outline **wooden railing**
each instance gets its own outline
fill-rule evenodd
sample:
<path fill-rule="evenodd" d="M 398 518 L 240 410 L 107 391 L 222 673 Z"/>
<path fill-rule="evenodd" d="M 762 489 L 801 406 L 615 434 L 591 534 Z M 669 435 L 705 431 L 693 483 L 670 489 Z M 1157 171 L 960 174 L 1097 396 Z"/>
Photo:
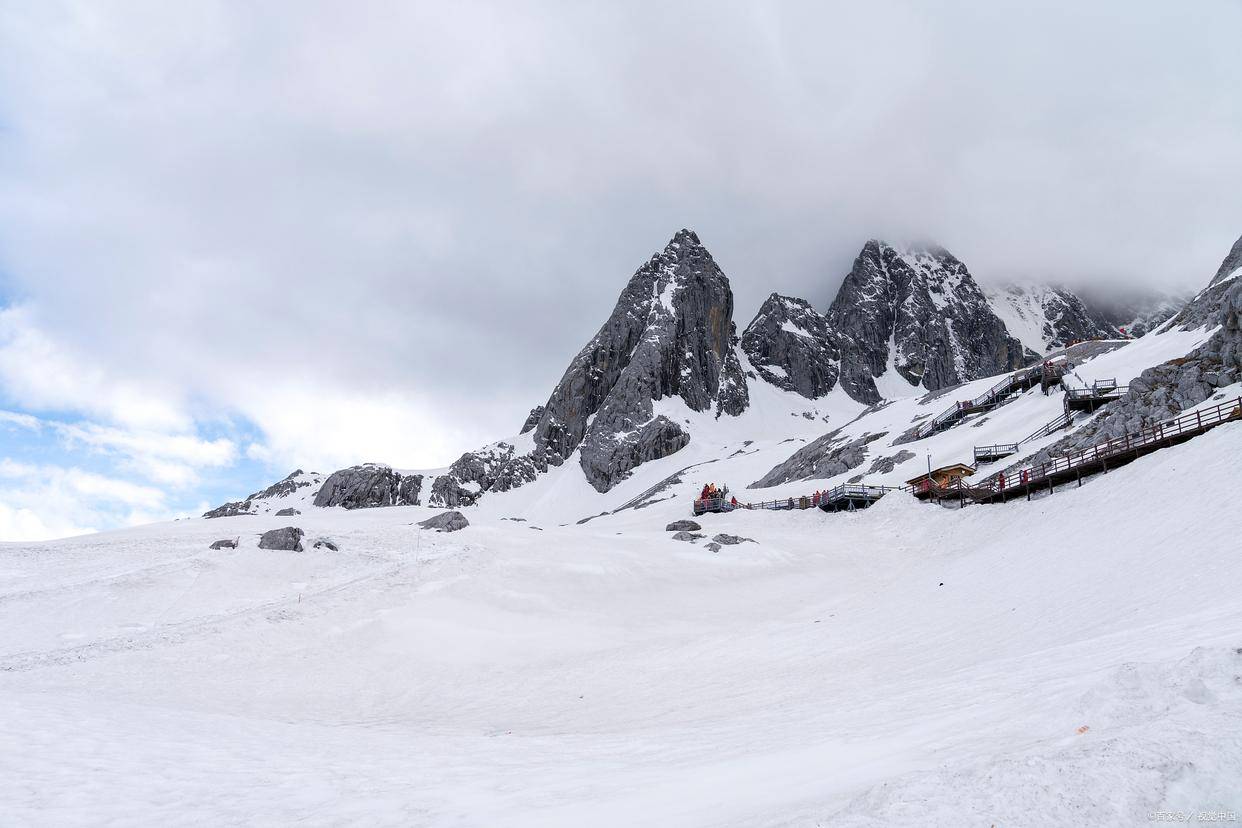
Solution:
<path fill-rule="evenodd" d="M 1110 458 L 1121 456 L 1160 444 L 1186 434 L 1197 434 L 1222 423 L 1242 418 L 1242 397 L 1205 409 L 1197 410 L 1120 437 L 1105 441 L 1078 452 L 1056 458 L 1050 462 L 1020 469 L 1007 478 L 1002 474 L 993 481 L 965 487 L 974 493 L 989 492 L 998 494 L 1008 488 L 1032 486 L 1053 476 L 1106 462 Z"/>
<path fill-rule="evenodd" d="M 852 499 L 863 500 L 877 500 L 888 492 L 898 490 L 905 487 L 878 486 L 863 484 L 841 484 L 831 489 L 820 492 L 818 498 L 813 494 L 759 502 L 739 504 L 738 508 L 772 510 L 793 510 L 815 508 L 823 504 Z"/>
<path fill-rule="evenodd" d="M 968 412 L 993 405 L 1011 393 L 1015 388 L 1032 383 L 1038 378 L 1058 379 L 1066 374 L 1065 357 L 1061 356 L 1054 360 L 1020 370 L 1009 375 L 977 397 L 969 400 L 958 401 L 953 406 L 922 425 L 917 433 L 920 439 L 933 435 L 952 420 L 959 418 Z"/>

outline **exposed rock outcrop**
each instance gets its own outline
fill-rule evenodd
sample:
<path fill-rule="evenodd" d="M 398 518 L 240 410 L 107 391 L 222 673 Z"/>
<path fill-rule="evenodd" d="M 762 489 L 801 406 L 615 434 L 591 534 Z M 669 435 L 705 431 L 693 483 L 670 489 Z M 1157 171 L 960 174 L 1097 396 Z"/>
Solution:
<path fill-rule="evenodd" d="M 235 549 L 237 546 L 237 541 L 234 539 L 221 539 L 210 544 L 210 549 L 217 550 L 228 548 L 229 549 Z"/>
<path fill-rule="evenodd" d="M 229 517 L 241 515 L 252 515 L 257 513 L 251 501 L 248 499 L 243 501 L 238 501 L 226 503 L 203 514 L 203 518 L 214 518 Z"/>
<path fill-rule="evenodd" d="M 482 493 L 489 491 L 506 491 L 534 481 L 539 473 L 546 472 L 549 465 L 547 453 L 541 447 L 521 454 L 513 444 L 501 441 L 475 451 L 465 453 L 452 464 L 445 475 L 438 476 L 432 485 L 430 505 L 452 507 L 472 505 Z"/>
<path fill-rule="evenodd" d="M 263 490 L 253 493 L 243 500 L 224 504 L 205 513 L 202 517 L 209 518 L 226 517 L 259 513 L 262 502 L 285 497 L 302 488 L 317 485 L 321 482 L 321 477 L 316 473 L 307 473 L 299 468 L 285 478 Z"/>
<path fill-rule="evenodd" d="M 275 513 L 277 517 L 278 516 L 294 516 L 300 514 L 300 510 L 291 507 L 287 507 L 279 510 Z"/>
<path fill-rule="evenodd" d="M 1124 335 L 1099 312 L 1089 307 L 1079 296 L 1062 287 L 1042 285 L 1008 285 L 1003 287 L 985 290 L 986 294 L 997 314 L 1005 321 L 1008 331 L 1022 342 L 1025 347 L 1038 354 L 1045 354 L 1079 340 L 1120 338 Z"/>
<path fill-rule="evenodd" d="M 687 519 L 682 519 L 670 523 L 666 525 L 665 530 L 670 532 L 689 531 L 698 531 L 703 528 L 698 522 Z"/>
<path fill-rule="evenodd" d="M 285 527 L 264 532 L 261 536 L 258 545 L 262 549 L 290 551 L 303 552 L 301 540 L 304 534 L 300 528 L 294 527 Z"/>
<path fill-rule="evenodd" d="M 839 337 L 841 356 L 841 384 L 853 399 L 871 403 L 881 399 L 875 380 L 893 371 L 912 386 L 931 390 L 1019 368 L 1037 355 L 1027 352 L 1007 330 L 964 265 L 943 248 L 931 246 L 901 250 L 874 239 L 865 245 L 826 315 L 829 324 Z"/>
<path fill-rule="evenodd" d="M 434 530 L 440 532 L 453 532 L 466 528 L 470 523 L 460 511 L 451 510 L 439 514 L 418 523 L 421 528 Z"/>
<path fill-rule="evenodd" d="M 810 399 L 822 397 L 835 387 L 840 373 L 840 348 L 826 318 L 815 311 L 806 301 L 773 293 L 769 296 L 743 334 L 741 345 L 755 371 L 767 382 Z"/>
<path fill-rule="evenodd" d="M 535 406 L 529 413 L 527 418 L 523 424 L 519 434 L 525 434 L 533 429 L 538 425 L 539 421 L 543 415 L 544 410 L 544 406 Z"/>
<path fill-rule="evenodd" d="M 867 455 L 869 445 L 885 436 L 887 432 L 868 434 L 847 442 L 837 429 L 815 440 L 798 450 L 787 460 L 773 468 L 759 480 L 750 484 L 747 488 L 753 489 L 773 486 L 796 480 L 828 479 L 862 465 Z"/>
<path fill-rule="evenodd" d="M 386 465 L 370 463 L 351 467 L 334 472 L 325 480 L 314 501 L 314 505 L 322 507 L 340 506 L 347 509 L 366 508 L 400 505 L 420 505 L 420 494 L 424 475 L 403 475 Z"/>
<path fill-rule="evenodd" d="M 1242 281 L 1242 238 L 1238 238 L 1207 287 L 1197 295 L 1174 317 L 1169 326 L 1188 330 L 1192 330 L 1219 323 L 1227 295 L 1236 282 Z"/>
<path fill-rule="evenodd" d="M 669 455 L 688 444 L 689 436 L 678 424 L 654 412 L 653 401 L 678 396 L 691 411 L 716 410 L 717 415 L 734 415 L 744 410 L 749 399 L 740 364 L 734 351 L 733 296 L 728 280 L 694 233 L 684 229 L 632 276 L 608 320 L 588 345 L 575 357 L 548 401 L 534 431 L 535 444 L 550 457 L 565 458 L 581 447 L 581 465 L 589 482 L 599 491 L 607 491 L 639 464 Z"/>

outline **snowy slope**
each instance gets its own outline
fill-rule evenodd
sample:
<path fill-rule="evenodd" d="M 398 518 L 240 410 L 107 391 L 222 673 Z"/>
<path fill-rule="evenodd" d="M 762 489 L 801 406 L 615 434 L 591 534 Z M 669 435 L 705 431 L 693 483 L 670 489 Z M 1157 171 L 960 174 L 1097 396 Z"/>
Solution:
<path fill-rule="evenodd" d="M 954 511 L 893 497 L 858 515 L 748 512 L 713 517 L 707 527 L 756 539 L 717 554 L 669 539 L 662 523 L 684 514 L 684 501 L 667 502 L 582 525 L 533 527 L 471 511 L 474 526 L 446 537 L 410 527 L 427 509 L 318 510 L 299 518 L 309 533 L 338 539 L 340 554 L 256 550 L 253 534 L 281 522 L 270 515 L 189 521 L 0 551 L 0 742 L 0 815 L 5 823 L 181 822 L 188 812 L 203 822 L 479 825 L 958 825 L 967 820 L 1009 825 L 1137 824 L 1155 809 L 1240 808 L 1242 671 L 1242 571 L 1235 545 L 1242 519 L 1233 503 L 1242 426 L 1231 425 L 1116 471 L 1106 483 L 1036 501 Z M 225 533 L 242 535 L 242 549 L 208 553 L 207 542 Z M 1168 486 L 1202 493 L 1194 502 L 1166 497 Z"/>

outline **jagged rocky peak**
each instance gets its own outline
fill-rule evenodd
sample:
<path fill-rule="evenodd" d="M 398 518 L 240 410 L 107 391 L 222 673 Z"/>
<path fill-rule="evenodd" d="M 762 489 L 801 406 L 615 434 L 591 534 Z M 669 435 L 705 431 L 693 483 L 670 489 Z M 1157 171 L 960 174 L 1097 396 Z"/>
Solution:
<path fill-rule="evenodd" d="M 742 349 L 755 370 L 762 379 L 785 390 L 793 391 L 811 399 L 822 397 L 836 386 L 840 369 L 840 349 L 826 319 L 804 300 L 774 293 L 769 296 L 743 334 L 741 340 Z"/>
<path fill-rule="evenodd" d="M 1118 327 L 1110 322 L 1108 315 L 1096 307 L 1090 306 L 1080 297 L 1065 287 L 1030 283 L 1010 283 L 1002 285 L 985 287 L 985 292 L 995 312 L 1004 322 L 1009 332 L 1027 348 L 1039 354 L 1045 354 L 1075 341 L 1100 338 L 1109 339 L 1123 336 Z"/>
<path fill-rule="evenodd" d="M 606 491 L 641 463 L 668 455 L 686 445 L 690 438 L 680 425 L 654 411 L 653 402 L 678 397 L 691 411 L 716 411 L 717 415 L 739 415 L 748 405 L 748 390 L 734 345 L 733 296 L 728 279 L 693 232 L 682 230 L 630 278 L 611 314 L 594 338 L 579 352 L 552 393 L 533 432 L 535 444 L 551 458 L 563 459 L 580 449 L 580 463 L 589 481 L 598 491 Z"/>
<path fill-rule="evenodd" d="M 1036 354 L 1025 352 L 1021 343 L 1010 334 L 963 263 L 943 248 L 932 244 L 901 248 L 875 239 L 865 244 L 827 313 L 828 323 L 841 340 L 841 383 L 851 397 L 867 403 L 881 399 L 877 378 L 888 388 L 895 382 L 933 390 L 1018 368 Z"/>

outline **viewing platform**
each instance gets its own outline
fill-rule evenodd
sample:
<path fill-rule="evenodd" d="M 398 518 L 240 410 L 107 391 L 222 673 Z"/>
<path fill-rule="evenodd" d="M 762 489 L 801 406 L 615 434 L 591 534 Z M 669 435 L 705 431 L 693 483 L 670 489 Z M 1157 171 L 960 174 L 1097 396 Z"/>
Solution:
<path fill-rule="evenodd" d="M 1093 412 L 1099 408 L 1125 395 L 1128 390 L 1128 386 L 1119 386 L 1115 379 L 1097 380 L 1090 386 L 1078 389 L 1066 388 L 1064 402 L 1066 412 L 1079 411 Z"/>

